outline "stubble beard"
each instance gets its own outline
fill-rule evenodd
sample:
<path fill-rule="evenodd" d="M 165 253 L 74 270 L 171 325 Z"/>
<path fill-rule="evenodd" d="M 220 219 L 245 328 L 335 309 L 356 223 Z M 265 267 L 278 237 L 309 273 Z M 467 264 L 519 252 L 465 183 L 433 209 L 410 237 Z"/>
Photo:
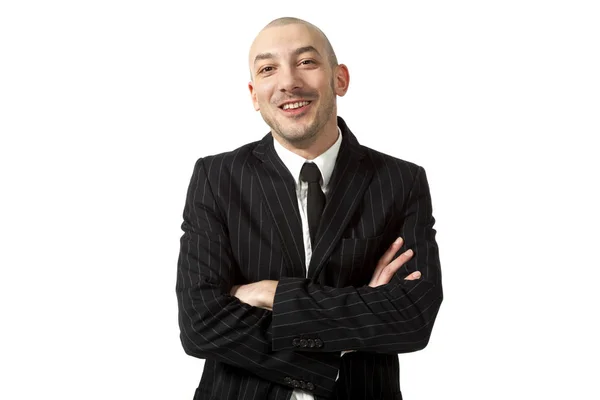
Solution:
<path fill-rule="evenodd" d="M 292 145 L 297 148 L 307 148 L 315 142 L 319 134 L 323 129 L 334 111 L 335 103 L 335 94 L 332 81 L 331 91 L 324 99 L 323 107 L 318 111 L 312 123 L 305 127 L 294 127 L 284 128 L 276 118 L 265 115 L 261 112 L 262 117 L 267 124 L 271 128 L 272 132 L 276 134 Z"/>

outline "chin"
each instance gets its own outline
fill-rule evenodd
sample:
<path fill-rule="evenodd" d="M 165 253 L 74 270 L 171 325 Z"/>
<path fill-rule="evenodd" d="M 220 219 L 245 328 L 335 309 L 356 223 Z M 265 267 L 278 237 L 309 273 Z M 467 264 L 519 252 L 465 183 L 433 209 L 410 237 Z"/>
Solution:
<path fill-rule="evenodd" d="M 280 135 L 287 141 L 294 144 L 299 147 L 307 146 L 314 142 L 316 136 L 315 132 L 308 130 L 302 130 L 302 132 L 296 132 L 285 131 Z"/>
<path fill-rule="evenodd" d="M 288 133 L 284 132 L 281 136 L 283 136 L 288 142 L 295 143 L 301 143 L 307 140 L 308 139 L 310 139 L 310 135 L 309 135 L 302 133 L 301 134 L 295 133 Z"/>

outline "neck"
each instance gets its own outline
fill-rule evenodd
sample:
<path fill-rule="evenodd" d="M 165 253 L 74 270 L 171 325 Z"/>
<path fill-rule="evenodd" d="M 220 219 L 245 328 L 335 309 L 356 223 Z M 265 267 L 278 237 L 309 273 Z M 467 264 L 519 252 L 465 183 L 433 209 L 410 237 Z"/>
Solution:
<path fill-rule="evenodd" d="M 278 134 L 273 135 L 274 139 L 278 141 L 282 146 L 307 160 L 313 160 L 326 151 L 335 143 L 338 138 L 338 133 L 337 118 L 333 117 L 323 128 L 322 131 L 318 133 L 306 143 L 290 143 Z"/>

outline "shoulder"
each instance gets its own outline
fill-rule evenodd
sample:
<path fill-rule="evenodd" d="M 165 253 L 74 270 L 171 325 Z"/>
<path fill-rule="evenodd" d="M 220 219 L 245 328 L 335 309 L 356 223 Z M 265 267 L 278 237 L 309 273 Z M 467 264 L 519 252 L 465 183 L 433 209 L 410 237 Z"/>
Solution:
<path fill-rule="evenodd" d="M 386 176 L 397 179 L 399 174 L 402 181 L 413 180 L 423 168 L 412 162 L 398 158 L 363 145 L 359 141 L 357 137 L 350 129 L 343 118 L 338 115 L 338 124 L 347 142 L 346 148 L 356 153 L 361 157 L 365 155 L 374 168 L 376 174 L 381 176 Z"/>
<path fill-rule="evenodd" d="M 428 184 L 425 169 L 421 166 L 413 162 L 398 158 L 382 152 L 362 146 L 367 156 L 372 162 L 374 170 L 374 175 L 371 181 L 372 187 L 384 195 L 389 194 L 397 200 L 397 204 L 401 207 L 408 200 L 410 193 L 423 193 L 428 192 Z"/>
<path fill-rule="evenodd" d="M 258 140 L 257 141 L 249 143 L 232 150 L 220 153 L 208 155 L 199 158 L 196 162 L 196 169 L 201 168 L 205 169 L 210 176 L 215 171 L 223 172 L 225 170 L 230 170 L 243 167 L 248 161 L 256 147 L 262 141 Z"/>
<path fill-rule="evenodd" d="M 365 146 L 361 145 L 360 146 L 371 161 L 375 168 L 376 173 L 382 174 L 386 174 L 390 176 L 395 176 L 400 175 L 402 178 L 407 177 L 412 181 L 424 170 L 423 167 L 413 162 L 398 158 L 390 155 Z"/>
<path fill-rule="evenodd" d="M 251 142 L 230 151 L 204 156 L 197 160 L 194 170 L 203 169 L 205 174 L 208 178 L 210 180 L 217 178 L 221 179 L 229 177 L 233 172 L 238 173 L 242 171 L 247 167 L 249 160 L 253 157 L 253 153 L 256 148 L 261 142 L 261 140 L 257 141 Z"/>

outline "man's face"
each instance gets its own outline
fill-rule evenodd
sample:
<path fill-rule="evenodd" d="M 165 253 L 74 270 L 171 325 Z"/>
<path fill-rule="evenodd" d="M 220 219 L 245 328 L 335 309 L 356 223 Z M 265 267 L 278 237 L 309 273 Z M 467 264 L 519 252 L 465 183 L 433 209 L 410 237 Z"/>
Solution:
<path fill-rule="evenodd" d="M 274 132 L 289 142 L 299 146 L 308 145 L 313 142 L 326 124 L 336 117 L 336 92 L 334 74 L 330 65 L 324 41 L 319 33 L 302 24 L 292 24 L 283 26 L 267 28 L 261 32 L 255 40 L 250 52 L 250 67 L 253 81 L 248 84 L 254 106 Z"/>

